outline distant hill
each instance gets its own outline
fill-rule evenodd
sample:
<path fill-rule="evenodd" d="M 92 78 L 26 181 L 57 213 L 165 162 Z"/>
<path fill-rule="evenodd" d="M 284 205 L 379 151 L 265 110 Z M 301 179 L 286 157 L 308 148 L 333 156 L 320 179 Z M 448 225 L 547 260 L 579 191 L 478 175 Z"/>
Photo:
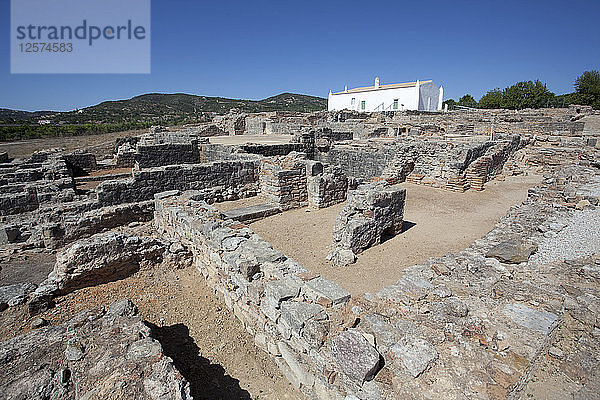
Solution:
<path fill-rule="evenodd" d="M 111 124 L 134 123 L 159 123 L 164 124 L 201 121 L 206 117 L 204 113 L 213 112 L 223 114 L 234 108 L 238 109 L 242 112 L 286 111 L 301 112 L 309 112 L 327 109 L 327 99 L 306 95 L 287 93 L 281 94 L 261 100 L 244 100 L 202 96 L 178 93 L 174 94 L 165 94 L 154 93 L 137 96 L 127 100 L 106 101 L 97 105 L 78 110 L 66 112 L 41 111 L 31 112 L 0 109 L 0 123 L 7 124 L 17 124 L 36 123 L 40 119 L 49 119 L 54 124 Z"/>

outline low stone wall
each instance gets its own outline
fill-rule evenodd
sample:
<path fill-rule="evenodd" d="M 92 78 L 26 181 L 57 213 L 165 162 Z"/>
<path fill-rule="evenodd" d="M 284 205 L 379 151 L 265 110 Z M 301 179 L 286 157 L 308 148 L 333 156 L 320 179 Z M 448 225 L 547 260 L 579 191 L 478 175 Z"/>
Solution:
<path fill-rule="evenodd" d="M 159 233 L 179 240 L 193 252 L 196 266 L 206 279 L 253 337 L 257 346 L 272 356 L 289 380 L 311 399 L 340 399 L 347 394 L 358 394 L 375 383 L 370 381 L 381 366 L 379 355 L 369 341 L 356 331 L 339 332 L 344 306 L 350 298 L 349 294 L 335 283 L 309 273 L 300 265 L 279 252 L 244 225 L 225 219 L 214 207 L 182 197 L 165 195 L 156 196 L 155 224 Z"/>
<path fill-rule="evenodd" d="M 345 201 L 348 189 L 348 179 L 343 173 L 341 168 L 336 166 L 332 166 L 315 161 L 306 161 L 307 179 L 308 203 L 310 207 L 319 209 L 328 207 Z"/>
<path fill-rule="evenodd" d="M 215 195 L 213 199 L 206 199 L 211 202 L 237 199 L 256 195 L 258 190 L 258 170 L 256 161 L 225 161 L 201 164 L 174 165 L 133 171 L 133 176 L 127 179 L 106 181 L 100 184 L 95 191 L 99 202 L 104 205 L 112 205 L 126 203 L 133 203 L 152 199 L 155 193 L 172 190 L 206 190 Z"/>
<path fill-rule="evenodd" d="M 359 186 L 356 190 L 349 192 L 347 203 L 338 216 L 333 231 L 333 241 L 332 248 L 327 258 L 332 261 L 338 266 L 344 266 L 355 262 L 356 256 L 368 248 L 381 243 L 382 235 L 394 236 L 402 231 L 404 208 L 406 196 L 406 189 L 392 186 L 383 181 Z"/>
<path fill-rule="evenodd" d="M 200 162 L 200 154 L 198 146 L 198 140 L 196 137 L 182 134 L 177 132 L 160 132 L 142 136 L 136 146 L 136 151 L 134 156 L 136 164 L 139 168 L 149 168 L 161 166 L 181 164 L 194 164 Z"/>
<path fill-rule="evenodd" d="M 95 155 L 86 151 L 77 151 L 63 155 L 63 157 L 67 165 L 67 167 L 73 171 L 73 175 L 78 176 L 88 173 L 93 170 L 97 169 L 97 164 Z"/>
<path fill-rule="evenodd" d="M 146 222 L 152 220 L 154 209 L 154 202 L 150 200 L 145 202 L 135 203 L 131 203 L 94 209 L 80 214 L 75 218 L 69 218 L 72 214 L 67 214 L 67 218 L 63 217 L 58 221 L 52 222 L 48 222 L 42 225 L 42 230 L 44 245 L 47 248 L 57 248 L 78 240 L 92 236 L 92 235 L 134 222 Z"/>
<path fill-rule="evenodd" d="M 305 161 L 302 153 L 286 156 L 260 160 L 260 192 L 261 196 L 267 198 L 272 204 L 276 204 L 282 209 L 298 208 L 308 204 L 307 182 Z"/>

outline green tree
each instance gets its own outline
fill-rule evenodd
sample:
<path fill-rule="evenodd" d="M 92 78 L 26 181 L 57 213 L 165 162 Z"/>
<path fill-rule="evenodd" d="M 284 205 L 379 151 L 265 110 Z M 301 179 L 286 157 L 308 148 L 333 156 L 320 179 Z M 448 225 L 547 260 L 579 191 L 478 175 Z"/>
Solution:
<path fill-rule="evenodd" d="M 454 110 L 457 103 L 454 99 L 447 99 L 449 100 L 445 100 L 443 103 L 444 106 L 447 105 L 449 110 Z"/>
<path fill-rule="evenodd" d="M 501 89 L 497 88 L 487 92 L 480 100 L 478 104 L 479 108 L 491 109 L 502 108 L 503 102 L 503 94 Z"/>
<path fill-rule="evenodd" d="M 547 106 L 549 102 L 555 95 L 547 89 L 546 85 L 538 80 L 534 81 L 527 81 L 519 82 L 511 86 L 504 89 L 502 93 L 502 104 L 503 108 L 513 109 L 534 108 L 541 108 Z"/>
<path fill-rule="evenodd" d="M 574 86 L 578 95 L 576 99 L 577 100 L 585 105 L 592 105 L 595 109 L 600 109 L 600 72 L 596 70 L 586 71 L 576 79 Z"/>
<path fill-rule="evenodd" d="M 469 107 L 473 108 L 477 107 L 477 103 L 473 97 L 469 94 L 466 94 L 459 99 L 458 104 L 460 106 Z"/>

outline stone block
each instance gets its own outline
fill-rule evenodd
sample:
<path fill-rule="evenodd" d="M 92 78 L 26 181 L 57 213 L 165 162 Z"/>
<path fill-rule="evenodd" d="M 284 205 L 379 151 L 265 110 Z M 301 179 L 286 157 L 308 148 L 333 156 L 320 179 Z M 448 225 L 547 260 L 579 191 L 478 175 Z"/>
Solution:
<path fill-rule="evenodd" d="M 333 338 L 330 345 L 330 349 L 333 357 L 344 373 L 351 379 L 360 383 L 370 380 L 373 378 L 380 367 L 380 356 L 376 349 L 371 345 L 358 330 L 350 329 Z"/>
<path fill-rule="evenodd" d="M 328 318 L 323 307 L 317 304 L 305 303 L 306 302 L 285 301 L 281 303 L 281 317 L 289 326 L 292 330 L 298 334 L 309 320 L 324 320 Z"/>
<path fill-rule="evenodd" d="M 320 297 L 325 298 L 331 301 L 333 305 L 338 305 L 346 302 L 351 298 L 350 293 L 334 282 L 318 276 L 317 278 L 310 280 L 303 285 L 303 292 L 305 296 L 313 301 L 317 301 Z"/>
<path fill-rule="evenodd" d="M 265 295 L 268 300 L 278 309 L 282 301 L 290 299 L 299 295 L 300 289 L 299 283 L 288 277 L 283 279 L 271 281 L 265 283 Z"/>
<path fill-rule="evenodd" d="M 389 355 L 395 362 L 400 363 L 408 374 L 415 378 L 431 367 L 438 358 L 438 354 L 434 346 L 424 339 L 413 337 L 407 337 L 394 345 L 390 350 Z"/>

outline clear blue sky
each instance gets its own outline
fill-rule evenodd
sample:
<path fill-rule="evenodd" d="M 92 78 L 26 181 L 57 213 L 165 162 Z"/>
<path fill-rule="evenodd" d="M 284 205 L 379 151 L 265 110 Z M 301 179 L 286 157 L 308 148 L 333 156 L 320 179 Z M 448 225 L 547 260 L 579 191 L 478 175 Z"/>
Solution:
<path fill-rule="evenodd" d="M 489 89 L 506 86 L 518 81 L 540 79 L 556 94 L 573 92 L 573 81 L 583 70 L 600 69 L 600 0 L 560 0 L 401 1 L 226 1 L 152 0 L 152 73 L 148 75 L 11 75 L 9 55 L 9 0 L 0 0 L 1 23 L 0 28 L 0 108 L 68 110 L 93 105 L 105 100 L 129 98 L 147 92 L 176 92 L 236 98 L 258 99 L 284 92 L 294 92 L 326 97 L 329 91 L 371 84 L 377 74 L 384 84 L 430 78 L 445 88 L 445 98 L 456 98 L 468 92 L 478 99 Z"/>

